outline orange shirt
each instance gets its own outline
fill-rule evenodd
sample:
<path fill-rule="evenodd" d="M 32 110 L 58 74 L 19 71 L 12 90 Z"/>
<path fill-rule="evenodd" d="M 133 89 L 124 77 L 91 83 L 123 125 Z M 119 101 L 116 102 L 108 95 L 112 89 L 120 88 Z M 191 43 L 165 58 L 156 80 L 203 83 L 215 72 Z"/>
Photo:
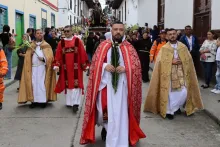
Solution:
<path fill-rule="evenodd" d="M 3 49 L 0 49 L 0 101 L 2 104 L 3 100 L 3 93 L 5 89 L 5 87 L 3 82 L 3 78 L 7 73 L 8 69 L 8 65 L 6 57 L 4 52 Z"/>
<path fill-rule="evenodd" d="M 163 46 L 167 43 L 166 39 L 165 41 L 161 41 L 160 43 L 157 43 L 157 40 L 155 40 L 150 51 L 150 59 L 151 63 L 153 60 L 155 63 L 157 55 L 159 52 L 162 46 Z"/>

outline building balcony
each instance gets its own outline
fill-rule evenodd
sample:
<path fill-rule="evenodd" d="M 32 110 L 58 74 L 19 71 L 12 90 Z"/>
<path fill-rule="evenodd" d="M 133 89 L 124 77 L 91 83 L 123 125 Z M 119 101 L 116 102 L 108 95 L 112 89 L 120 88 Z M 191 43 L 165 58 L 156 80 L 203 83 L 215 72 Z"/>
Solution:
<path fill-rule="evenodd" d="M 123 1 L 124 0 L 113 0 L 112 5 L 113 10 L 114 9 L 118 9 Z"/>

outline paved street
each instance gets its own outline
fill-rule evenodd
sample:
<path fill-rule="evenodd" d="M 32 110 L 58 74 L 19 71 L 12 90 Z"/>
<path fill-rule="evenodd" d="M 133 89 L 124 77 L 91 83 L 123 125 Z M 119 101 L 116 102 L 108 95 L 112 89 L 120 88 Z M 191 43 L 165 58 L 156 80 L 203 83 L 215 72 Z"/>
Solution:
<path fill-rule="evenodd" d="M 5 96 L 5 100 L 2 111 L 0 111 L 0 147 L 70 147 L 72 143 L 76 147 L 80 147 L 79 142 L 83 116 L 83 109 L 76 115 L 73 114 L 71 109 L 65 107 L 65 100 L 63 95 L 59 95 L 58 102 L 51 104 L 45 109 L 37 108 L 32 110 L 26 105 L 17 105 L 17 94 L 16 89 L 18 86 L 18 82 L 17 82 L 6 89 Z M 220 147 L 220 129 L 218 125 L 203 112 L 200 112 L 191 117 L 185 117 L 184 115 L 178 116 L 172 121 L 162 119 L 162 117 L 147 113 L 142 113 L 141 127 L 147 135 L 146 139 L 140 141 L 137 147 Z M 97 143 L 94 145 L 80 146 L 83 147 L 103 147 L 105 146 L 100 137 L 101 128 L 97 128 L 96 133 L 97 139 Z M 148 85 L 146 83 L 143 87 L 143 98 L 145 98 Z"/>

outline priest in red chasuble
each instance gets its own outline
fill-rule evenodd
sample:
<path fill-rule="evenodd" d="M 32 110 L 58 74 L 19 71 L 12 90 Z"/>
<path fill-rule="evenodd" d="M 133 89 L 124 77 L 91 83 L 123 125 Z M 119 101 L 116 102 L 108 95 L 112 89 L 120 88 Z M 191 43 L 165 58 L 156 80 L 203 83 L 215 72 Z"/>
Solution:
<path fill-rule="evenodd" d="M 87 90 L 83 125 L 80 143 L 81 144 L 95 143 L 95 125 L 102 126 L 103 128 L 101 134 L 103 140 L 106 141 L 106 147 L 128 147 L 130 143 L 133 147 L 141 138 L 145 138 L 145 135 L 139 126 L 140 122 L 140 114 L 142 99 L 142 92 L 141 65 L 137 53 L 131 44 L 126 41 L 124 36 L 125 28 L 122 22 L 117 22 L 112 25 L 112 38 L 101 43 L 95 53 L 92 60 L 92 64 L 90 68 L 90 75 Z"/>
<path fill-rule="evenodd" d="M 72 34 L 72 29 L 69 25 L 64 28 L 64 31 L 66 38 L 62 39 L 59 43 L 57 49 L 55 58 L 54 67 L 55 70 L 59 71 L 59 77 L 55 90 L 56 93 L 60 93 L 64 91 L 66 95 L 66 105 L 72 107 L 74 112 L 77 112 L 79 107 L 84 88 L 83 81 L 83 71 L 85 71 L 88 67 L 88 60 L 87 55 L 82 42 L 78 37 L 74 37 Z"/>

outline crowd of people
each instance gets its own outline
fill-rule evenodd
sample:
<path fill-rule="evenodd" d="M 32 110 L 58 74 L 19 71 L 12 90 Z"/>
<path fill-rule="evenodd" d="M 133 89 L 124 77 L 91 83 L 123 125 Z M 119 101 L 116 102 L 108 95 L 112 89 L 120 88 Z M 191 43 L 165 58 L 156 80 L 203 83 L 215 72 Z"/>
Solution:
<path fill-rule="evenodd" d="M 216 94 L 220 94 L 220 89 L 218 85 L 220 85 L 219 81 L 220 81 L 219 75 L 220 69 L 218 64 L 220 51 L 218 51 L 218 47 L 220 46 L 219 42 L 219 38 L 217 36 L 214 31 L 208 31 L 207 34 L 207 38 L 203 43 L 201 46 L 200 43 L 198 39 L 193 33 L 192 27 L 188 25 L 188 26 L 185 27 L 184 32 L 177 30 L 177 40 L 183 43 L 188 49 L 190 53 L 194 63 L 196 63 L 199 58 L 203 67 L 205 82 L 206 83 L 200 86 L 205 89 L 210 87 L 210 83 L 212 79 L 213 73 L 212 75 L 214 65 L 217 64 L 216 79 L 217 83 L 215 87 L 211 92 L 215 93 Z M 138 53 L 142 66 L 142 78 L 143 82 L 148 82 L 149 80 L 148 72 L 149 70 L 149 64 L 154 62 L 155 63 L 157 56 L 160 50 L 168 41 L 168 35 L 167 33 L 168 29 L 160 30 L 159 30 L 157 26 L 154 26 L 154 29 L 142 28 L 137 29 L 139 30 L 130 31 L 128 30 L 126 35 L 126 39 L 132 44 Z"/>
<path fill-rule="evenodd" d="M 155 25 L 154 29 L 142 28 L 132 31 L 128 28 L 126 31 L 124 24 L 120 22 L 113 22 L 111 29 L 107 29 L 105 33 L 97 32 L 89 32 L 86 40 L 83 39 L 84 33 L 78 32 L 73 32 L 72 26 L 65 26 L 64 28 L 56 29 L 54 27 L 46 28 L 44 32 L 39 29 L 36 30 L 29 28 L 22 38 L 23 42 L 18 48 L 15 44 L 14 35 L 10 33 L 10 27 L 6 25 L 3 28 L 3 32 L 0 36 L 1 41 L 0 60 L 0 109 L 2 109 L 3 95 L 4 89 L 3 78 L 7 79 L 11 79 L 11 60 L 12 52 L 15 48 L 19 57 L 17 71 L 15 75 L 15 79 L 20 81 L 18 92 L 18 104 L 24 104 L 31 101 L 30 109 L 32 109 L 39 106 L 45 108 L 48 102 L 57 100 L 57 94 L 64 92 L 66 100 L 66 106 L 72 108 L 74 113 L 78 112 L 81 102 L 81 98 L 84 93 L 83 76 L 83 72 L 86 72 L 89 77 L 86 95 L 85 111 L 80 144 L 95 143 L 95 138 L 94 133 L 96 124 L 103 127 L 101 134 L 102 138 L 106 143 L 106 147 L 113 147 L 134 145 L 142 138 L 146 138 L 140 127 L 140 115 L 142 99 L 142 84 L 150 81 L 149 90 L 145 100 L 144 111 L 147 112 L 159 113 L 163 118 L 174 119 L 175 114 L 181 114 L 181 108 L 184 107 L 187 116 L 192 115 L 197 109 L 203 109 L 203 106 L 194 65 L 195 61 L 199 56 L 204 67 L 205 79 L 204 89 L 209 87 L 212 75 L 212 67 L 217 60 L 217 75 L 216 73 L 217 84 L 212 92 L 220 94 L 220 37 L 216 42 L 214 32 L 210 30 L 207 34 L 207 39 L 200 48 L 198 38 L 193 35 L 191 26 L 185 26 L 184 35 L 179 31 L 172 28 L 168 29 L 159 29 Z M 148 74 L 150 63 L 154 63 L 154 68 L 151 80 Z M 55 78 L 59 75 L 58 82 Z"/>

